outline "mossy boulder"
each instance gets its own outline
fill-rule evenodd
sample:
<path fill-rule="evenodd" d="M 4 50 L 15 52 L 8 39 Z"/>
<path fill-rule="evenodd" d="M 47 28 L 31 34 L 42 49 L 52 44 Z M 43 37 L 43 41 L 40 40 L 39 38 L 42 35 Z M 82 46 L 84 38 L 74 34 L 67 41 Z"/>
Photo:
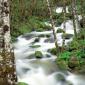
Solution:
<path fill-rule="evenodd" d="M 84 74 L 85 76 L 85 64 L 81 65 L 81 67 L 79 69 L 78 73 L 80 74 Z"/>
<path fill-rule="evenodd" d="M 16 85 L 29 85 L 23 82 L 20 82 Z"/>
<path fill-rule="evenodd" d="M 80 45 L 79 44 L 75 39 L 74 42 L 73 40 L 70 44 L 69 42 L 69 51 L 76 50 L 78 49 Z"/>
<path fill-rule="evenodd" d="M 73 15 L 70 13 L 66 13 L 66 19 L 73 19 Z"/>
<path fill-rule="evenodd" d="M 44 36 L 46 35 L 42 34 L 37 37 L 46 37 Z"/>
<path fill-rule="evenodd" d="M 66 81 L 64 75 L 60 74 L 57 74 L 56 77 L 57 81 L 65 82 Z"/>
<path fill-rule="evenodd" d="M 66 85 L 73 85 L 70 81 L 66 81 Z"/>
<path fill-rule="evenodd" d="M 36 29 L 36 31 L 41 32 L 43 31 L 43 28 L 40 28 Z"/>
<path fill-rule="evenodd" d="M 63 82 L 63 85 L 74 85 L 69 81 L 67 81 L 64 75 L 66 74 L 60 74 L 62 73 L 56 75 L 57 82 L 58 81 Z"/>
<path fill-rule="evenodd" d="M 78 66 L 79 68 L 79 61 L 77 57 L 76 56 L 72 56 L 69 60 L 68 63 L 68 67 L 73 70 L 75 70 Z"/>
<path fill-rule="evenodd" d="M 63 39 L 69 39 L 73 37 L 73 34 L 70 34 L 64 33 L 62 36 Z"/>
<path fill-rule="evenodd" d="M 50 34 L 45 34 L 47 35 L 44 34 L 42 34 L 37 37 L 45 37 L 49 38 L 50 36 Z"/>
<path fill-rule="evenodd" d="M 49 49 L 48 52 L 52 53 L 53 55 L 57 55 L 57 49 L 55 48 L 51 48 L 53 49 Z"/>
<path fill-rule="evenodd" d="M 49 58 L 51 57 L 51 55 L 47 54 L 46 53 L 46 57 Z"/>
<path fill-rule="evenodd" d="M 41 51 L 35 51 L 35 57 L 39 59 L 43 58 L 43 55 Z"/>
<path fill-rule="evenodd" d="M 39 48 L 41 46 L 39 45 L 33 45 L 29 47 L 35 48 Z"/>
<path fill-rule="evenodd" d="M 51 36 L 48 34 L 45 36 L 48 38 Z"/>
<path fill-rule="evenodd" d="M 57 32 L 58 33 L 64 33 L 66 32 L 62 29 L 58 29 Z"/>
<path fill-rule="evenodd" d="M 56 61 L 56 65 L 57 64 L 59 69 L 63 70 L 67 70 L 68 68 L 68 66 L 65 60 L 63 60 L 60 58 L 59 57 Z"/>
<path fill-rule="evenodd" d="M 37 38 L 33 41 L 35 42 L 39 42 L 40 38 Z"/>
<path fill-rule="evenodd" d="M 53 29 L 52 28 L 51 26 L 44 26 L 43 29 L 48 31 L 49 30 Z"/>

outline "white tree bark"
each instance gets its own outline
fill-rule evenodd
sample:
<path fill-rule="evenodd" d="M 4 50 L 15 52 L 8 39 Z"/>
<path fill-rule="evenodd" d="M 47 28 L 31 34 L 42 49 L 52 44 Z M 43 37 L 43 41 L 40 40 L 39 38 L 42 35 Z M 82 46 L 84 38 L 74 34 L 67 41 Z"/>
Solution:
<path fill-rule="evenodd" d="M 77 30 L 78 20 L 76 10 L 76 0 L 71 0 L 72 4 L 71 5 L 73 18 L 73 24 L 75 37 L 77 40 Z"/>
<path fill-rule="evenodd" d="M 53 32 L 55 44 L 55 46 L 57 50 L 58 51 L 59 51 L 59 47 L 58 47 L 56 34 L 55 30 L 55 26 L 52 14 L 51 6 L 50 5 L 49 0 L 45 0 L 47 1 L 47 4 L 50 16 L 51 23 Z"/>
<path fill-rule="evenodd" d="M 63 27 L 65 32 L 66 32 L 66 3 L 65 5 L 66 1 L 67 0 L 63 0 L 63 15 L 64 19 L 63 17 L 64 21 L 64 26 Z M 63 39 L 62 48 L 63 48 L 64 48 L 65 42 L 65 38 Z M 66 33 L 64 33 L 64 34 L 65 34 Z M 63 50 L 63 49 L 62 49 L 62 50 Z"/>
<path fill-rule="evenodd" d="M 2 59 L 1 61 L 0 59 L 0 69 L 1 67 L 0 71 L 0 75 L 3 75 L 1 76 L 0 77 L 0 84 L 3 85 L 15 85 L 16 83 L 16 76 L 15 71 L 14 58 L 14 54 L 12 50 L 11 51 L 11 47 L 10 44 L 11 46 L 10 41 L 11 38 L 10 33 L 10 25 L 9 10 L 9 4 L 8 0 L 0 0 L 0 18 L 1 22 L 0 29 L 0 45 L 1 43 L 0 50 L 1 48 L 0 53 L 0 55 Z"/>

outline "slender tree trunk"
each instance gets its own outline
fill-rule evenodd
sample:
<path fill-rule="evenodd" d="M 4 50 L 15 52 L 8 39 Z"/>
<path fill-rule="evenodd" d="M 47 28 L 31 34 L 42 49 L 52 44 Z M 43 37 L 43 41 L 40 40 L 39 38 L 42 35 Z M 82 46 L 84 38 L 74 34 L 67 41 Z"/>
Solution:
<path fill-rule="evenodd" d="M 50 16 L 51 23 L 53 32 L 55 44 L 57 51 L 59 51 L 59 47 L 58 47 L 56 34 L 55 30 L 55 26 L 52 14 L 52 11 L 50 5 L 49 0 L 45 0 L 47 1 L 47 4 Z"/>
<path fill-rule="evenodd" d="M 37 1 L 36 3 L 36 0 L 31 0 L 30 8 L 30 12 L 33 17 L 33 10 L 35 9 Z"/>
<path fill-rule="evenodd" d="M 77 40 L 77 31 L 76 26 L 76 22 L 78 19 L 77 18 L 76 9 L 75 4 L 76 6 L 76 0 L 71 0 L 72 4 L 71 5 L 73 18 L 73 22 L 74 32 L 75 37 Z"/>
<path fill-rule="evenodd" d="M 83 33 L 84 32 L 85 32 L 85 23 L 84 10 L 84 0 L 81 0 L 81 12 L 82 20 L 82 24 L 83 24 L 81 29 Z M 85 38 L 85 34 L 83 36 L 83 41 Z"/>
<path fill-rule="evenodd" d="M 63 25 L 64 31 L 66 31 L 66 3 L 65 5 L 66 1 L 67 0 L 63 0 L 63 11 L 64 23 L 64 27 Z M 63 39 L 62 48 L 64 48 L 65 42 L 65 38 Z M 65 34 L 65 33 L 64 32 L 64 34 Z"/>
<path fill-rule="evenodd" d="M 0 27 L 0 37 L 1 35 L 0 40 L 0 45 L 1 43 L 0 52 L 0 59 L 1 57 L 0 64 L 0 84 L 3 85 L 16 85 L 16 79 L 17 81 L 15 68 L 14 61 L 14 55 L 13 51 L 11 47 L 10 40 L 11 39 L 10 32 L 10 25 L 9 10 L 9 1 L 7 0 L 0 0 L 0 18 L 2 23 Z"/>
<path fill-rule="evenodd" d="M 19 4 L 20 14 L 21 19 L 24 20 L 25 12 L 25 8 L 24 3 L 25 5 L 24 0 L 19 0 Z"/>
<path fill-rule="evenodd" d="M 81 14 L 83 22 L 83 27 L 85 30 L 84 26 L 85 28 L 85 23 L 84 18 L 85 20 L 84 15 L 84 7 L 83 9 L 84 5 L 84 0 L 81 0 Z"/>

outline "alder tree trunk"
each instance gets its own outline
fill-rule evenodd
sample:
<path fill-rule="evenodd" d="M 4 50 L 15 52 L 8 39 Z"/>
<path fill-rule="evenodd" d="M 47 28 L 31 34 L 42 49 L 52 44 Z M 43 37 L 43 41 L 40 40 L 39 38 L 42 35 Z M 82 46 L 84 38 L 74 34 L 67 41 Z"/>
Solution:
<path fill-rule="evenodd" d="M 66 0 L 63 0 L 63 17 L 64 21 L 63 26 L 64 31 L 66 32 Z M 62 48 L 62 52 L 63 51 L 65 43 L 65 38 L 63 38 Z M 64 32 L 64 34 L 65 34 L 65 33 Z"/>
<path fill-rule="evenodd" d="M 74 32 L 75 37 L 77 40 L 77 29 L 79 29 L 79 25 L 78 22 L 79 24 L 78 19 L 77 11 L 76 4 L 76 0 L 71 0 L 72 4 L 71 5 L 73 18 L 73 22 Z"/>
<path fill-rule="evenodd" d="M 58 52 L 59 54 L 59 47 L 57 43 L 57 39 L 55 30 L 55 26 L 52 14 L 52 12 L 49 0 L 46 0 L 49 12 L 50 16 L 50 19 L 52 27 L 54 39 L 55 45 Z"/>
<path fill-rule="evenodd" d="M 14 62 L 15 64 L 14 59 L 15 61 L 14 57 L 14 53 L 13 50 L 11 46 L 10 39 L 11 41 L 10 30 L 10 22 L 9 11 L 10 13 L 9 6 L 9 1 L 7 0 L 0 0 L 0 85 L 16 85 L 16 79 L 17 81 L 16 75 L 15 66 Z"/>

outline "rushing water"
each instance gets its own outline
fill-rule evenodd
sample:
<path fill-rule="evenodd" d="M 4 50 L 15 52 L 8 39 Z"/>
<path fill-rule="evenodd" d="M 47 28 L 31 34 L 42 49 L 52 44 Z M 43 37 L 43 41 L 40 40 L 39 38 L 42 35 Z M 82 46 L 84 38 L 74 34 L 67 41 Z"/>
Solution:
<path fill-rule="evenodd" d="M 55 60 L 57 57 L 48 52 L 48 49 L 50 49 L 54 47 L 55 47 L 53 35 L 52 30 L 49 31 L 39 32 L 34 31 L 30 33 L 28 33 L 24 35 L 22 35 L 17 38 L 17 42 L 16 42 L 13 44 L 15 49 L 14 52 L 15 52 L 16 60 L 16 67 L 18 79 L 19 82 L 25 82 L 30 85 L 85 85 L 85 77 L 80 75 L 75 75 L 68 72 L 64 72 L 60 70 L 57 66 L 55 62 Z M 70 34 L 74 34 L 73 25 L 72 21 L 70 20 L 69 19 L 66 23 L 66 33 Z M 62 46 L 63 39 L 62 38 L 62 33 L 57 33 L 59 34 L 56 34 L 58 42 L 58 45 L 61 46 Z M 35 58 L 34 54 L 35 52 L 36 51 L 41 51 L 43 55 L 43 58 L 39 59 Z M 71 40 L 72 42 L 72 37 L 69 38 L 71 39 L 66 39 L 65 41 L 65 45 L 67 45 Z M 63 22 L 60 27 L 55 27 L 55 30 L 60 29 L 60 28 L 63 29 Z M 35 48 L 33 46 L 39 46 Z M 59 9 L 56 9 L 56 13 L 57 11 Z M 45 35 L 49 35 L 49 37 L 48 37 Z M 48 23 L 44 23 L 47 24 L 48 26 Z M 61 7 L 60 9 L 62 9 Z"/>

